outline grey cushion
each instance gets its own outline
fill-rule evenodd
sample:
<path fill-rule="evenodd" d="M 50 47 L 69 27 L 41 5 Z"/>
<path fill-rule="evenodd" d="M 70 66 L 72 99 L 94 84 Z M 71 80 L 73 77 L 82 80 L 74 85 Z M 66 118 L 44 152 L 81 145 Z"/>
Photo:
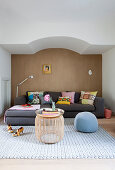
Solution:
<path fill-rule="evenodd" d="M 96 108 L 92 105 L 84 104 L 79 104 L 76 103 L 68 105 L 66 104 L 56 104 L 56 107 L 62 109 L 66 111 L 76 111 L 74 112 L 79 111 L 94 111 L 95 109 Z"/>
<path fill-rule="evenodd" d="M 35 110 L 8 110 L 5 112 L 5 116 L 8 117 L 35 117 L 36 115 Z M 40 105 L 40 108 L 51 108 L 51 105 L 47 105 L 49 104 L 45 105 Z"/>
<path fill-rule="evenodd" d="M 16 126 L 22 125 L 20 126 L 27 125 L 32 126 L 30 125 L 35 125 L 35 118 L 33 117 L 6 117 L 6 124 L 16 125 L 14 126 L 18 125 Z"/>
<path fill-rule="evenodd" d="M 44 92 L 44 96 L 46 94 L 50 94 L 50 95 L 52 98 L 53 102 L 57 102 L 58 98 L 62 96 L 61 92 L 56 92 L 46 91 L 48 92 Z"/>
<path fill-rule="evenodd" d="M 5 112 L 5 116 L 8 117 L 35 117 L 36 116 L 35 111 L 36 110 L 25 110 L 27 111 L 21 110 L 8 110 Z"/>

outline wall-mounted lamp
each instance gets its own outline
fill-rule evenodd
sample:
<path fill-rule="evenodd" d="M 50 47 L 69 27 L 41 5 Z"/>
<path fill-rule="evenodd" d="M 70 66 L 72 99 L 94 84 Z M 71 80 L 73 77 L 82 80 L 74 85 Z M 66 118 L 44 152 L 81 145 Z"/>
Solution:
<path fill-rule="evenodd" d="M 18 97 L 18 90 L 19 86 L 29 79 L 33 79 L 34 77 L 35 76 L 31 75 L 28 77 L 18 84 L 17 84 L 16 97 Z"/>
<path fill-rule="evenodd" d="M 91 77 L 92 73 L 92 70 L 88 70 L 88 73 Z"/>

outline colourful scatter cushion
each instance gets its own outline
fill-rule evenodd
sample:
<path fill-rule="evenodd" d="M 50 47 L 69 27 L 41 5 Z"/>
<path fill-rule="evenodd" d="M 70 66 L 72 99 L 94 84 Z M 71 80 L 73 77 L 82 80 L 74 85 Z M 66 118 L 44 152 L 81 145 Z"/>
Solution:
<path fill-rule="evenodd" d="M 74 103 L 74 100 L 75 92 L 62 92 L 62 97 L 70 96 L 71 98 L 71 99 L 70 103 Z"/>
<path fill-rule="evenodd" d="M 80 99 L 88 99 L 90 95 L 92 95 L 96 97 L 97 93 L 97 91 L 91 92 L 89 92 L 81 91 L 81 94 Z"/>
<path fill-rule="evenodd" d="M 27 92 L 28 98 L 28 104 L 40 104 L 40 100 L 39 97 L 42 96 L 43 96 L 43 92 Z"/>
<path fill-rule="evenodd" d="M 81 103 L 84 104 L 88 104 L 93 105 L 95 98 L 97 94 L 97 91 L 93 92 L 87 92 L 81 91 L 81 97 L 80 95 Z"/>
<path fill-rule="evenodd" d="M 57 103 L 55 104 L 70 104 L 71 99 L 68 95 L 67 97 L 59 97 Z"/>
<path fill-rule="evenodd" d="M 46 94 L 44 97 L 42 95 L 40 98 L 42 106 L 44 104 L 52 104 L 52 99 L 49 94 Z"/>
<path fill-rule="evenodd" d="M 29 108 L 34 107 L 29 104 L 25 104 L 21 106 Z"/>
<path fill-rule="evenodd" d="M 82 99 L 81 102 L 82 104 L 86 104 L 93 105 L 94 101 L 95 100 L 86 99 Z"/>
<path fill-rule="evenodd" d="M 44 96 L 44 100 L 48 102 L 49 100 L 50 102 L 50 96 L 51 95 L 47 94 Z"/>
<path fill-rule="evenodd" d="M 60 97 L 59 96 L 58 101 L 66 101 L 70 102 L 71 101 L 71 97 L 69 96 L 65 96 L 67 97 Z"/>

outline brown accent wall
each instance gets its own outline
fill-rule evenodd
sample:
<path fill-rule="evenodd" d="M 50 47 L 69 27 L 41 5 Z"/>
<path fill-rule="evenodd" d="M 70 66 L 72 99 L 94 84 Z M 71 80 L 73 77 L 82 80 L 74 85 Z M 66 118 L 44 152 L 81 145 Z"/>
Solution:
<path fill-rule="evenodd" d="M 28 55 L 12 55 L 12 103 L 14 99 L 16 94 L 16 84 L 23 80 L 30 75 L 34 75 L 34 79 L 30 79 L 28 80 L 23 84 L 19 87 L 19 95 L 23 95 L 26 91 L 30 90 L 31 91 L 47 91 L 45 90 L 54 91 L 79 91 L 83 90 L 88 91 L 98 90 L 98 95 L 101 96 L 102 92 L 102 56 L 100 55 L 81 55 L 73 51 L 65 49 L 45 49 L 31 55 L 27 54 Z M 51 64 L 52 66 L 52 73 L 47 75 L 43 74 L 42 69 L 42 65 L 44 64 Z M 90 76 L 88 75 L 88 71 L 90 68 L 93 72 L 94 73 Z"/>

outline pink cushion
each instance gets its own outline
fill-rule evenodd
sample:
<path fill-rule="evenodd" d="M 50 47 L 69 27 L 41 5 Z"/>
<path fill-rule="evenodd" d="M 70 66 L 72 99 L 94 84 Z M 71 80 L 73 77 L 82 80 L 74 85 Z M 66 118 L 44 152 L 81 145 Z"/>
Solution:
<path fill-rule="evenodd" d="M 74 100 L 75 92 L 62 92 L 62 97 L 67 97 L 67 96 L 71 97 L 71 99 L 70 103 L 74 103 Z"/>

